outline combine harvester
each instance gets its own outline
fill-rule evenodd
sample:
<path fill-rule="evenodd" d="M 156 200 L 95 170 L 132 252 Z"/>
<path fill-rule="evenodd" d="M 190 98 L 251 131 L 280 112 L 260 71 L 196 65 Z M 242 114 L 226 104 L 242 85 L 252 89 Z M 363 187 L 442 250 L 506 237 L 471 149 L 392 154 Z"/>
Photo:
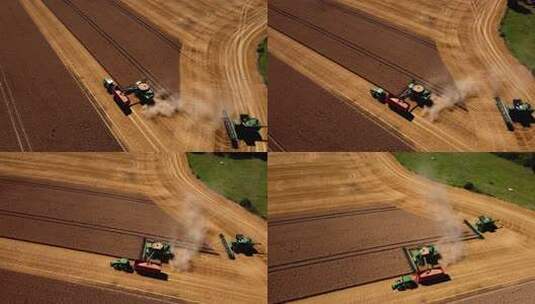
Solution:
<path fill-rule="evenodd" d="M 434 245 L 427 245 L 411 249 L 407 248 L 403 248 L 411 265 L 411 266 L 415 272 L 413 275 L 406 275 L 395 281 L 392 285 L 392 290 L 396 290 L 400 291 L 417 288 L 420 285 L 430 285 L 450 280 L 449 276 L 441 265 L 439 265 L 439 260 L 441 256 L 437 249 Z"/>
<path fill-rule="evenodd" d="M 530 103 L 524 102 L 520 99 L 514 99 L 512 106 L 506 106 L 500 98 L 501 97 L 495 97 L 496 105 L 507 127 L 510 131 L 514 131 L 515 128 L 514 123 L 519 123 L 525 127 L 531 127 L 531 124 L 535 122 L 533 115 L 534 110 L 532 108 Z"/>
<path fill-rule="evenodd" d="M 105 88 L 107 89 L 108 93 L 112 95 L 114 100 L 117 105 L 126 116 L 132 114 L 131 107 L 138 104 L 145 105 L 154 105 L 154 98 L 155 94 L 148 82 L 144 81 L 138 81 L 133 85 L 130 86 L 125 89 L 121 88 L 116 82 L 109 78 L 105 78 L 103 82 Z M 139 101 L 133 104 L 128 96 L 132 94 L 135 95 Z"/>
<path fill-rule="evenodd" d="M 234 149 L 238 149 L 239 147 L 240 140 L 242 140 L 249 146 L 255 146 L 256 142 L 263 141 L 262 137 L 259 131 L 264 127 L 257 118 L 252 117 L 247 114 L 240 114 L 240 119 L 237 123 L 232 120 L 226 111 L 223 111 L 223 119 L 227 134 L 231 142 L 231 144 Z"/>
<path fill-rule="evenodd" d="M 145 239 L 144 242 L 140 259 L 135 260 L 133 267 L 128 258 L 122 258 L 112 261 L 110 264 L 115 270 L 122 271 L 129 273 L 133 273 L 134 271 L 140 275 L 164 280 L 168 280 L 168 275 L 162 271 L 162 263 L 168 263 L 170 259 L 174 259 L 174 255 L 171 249 L 171 246 L 168 242 Z"/>
<path fill-rule="evenodd" d="M 382 103 L 388 104 L 389 108 L 411 122 L 415 118 L 411 111 L 418 107 L 433 106 L 433 102 L 431 98 L 432 93 L 422 85 L 417 83 L 413 80 L 408 84 L 406 89 L 398 96 L 393 95 L 380 88 L 375 88 L 370 91 L 371 96 Z M 413 107 L 411 109 L 411 104 L 405 99 L 409 99 L 418 103 Z"/>
<path fill-rule="evenodd" d="M 252 256 L 258 253 L 254 246 L 260 243 L 253 242 L 252 238 L 247 237 L 242 234 L 236 234 L 236 240 L 229 244 L 223 234 L 219 234 L 222 243 L 229 258 L 230 259 L 235 260 L 235 254 L 243 254 L 247 256 Z"/>
<path fill-rule="evenodd" d="M 474 232 L 478 234 L 481 239 L 484 239 L 483 233 L 490 232 L 494 232 L 498 229 L 503 227 L 503 225 L 499 224 L 499 222 L 490 217 L 485 215 L 480 215 L 474 222 L 474 224 L 470 223 L 468 220 L 464 220 L 465 224 L 467 224 Z"/>

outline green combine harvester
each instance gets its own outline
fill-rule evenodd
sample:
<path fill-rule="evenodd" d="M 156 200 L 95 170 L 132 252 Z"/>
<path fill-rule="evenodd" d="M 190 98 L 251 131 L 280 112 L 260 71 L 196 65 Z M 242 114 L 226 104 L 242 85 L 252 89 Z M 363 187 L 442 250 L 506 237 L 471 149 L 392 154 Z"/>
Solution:
<path fill-rule="evenodd" d="M 433 102 L 431 98 L 432 92 L 420 84 L 415 82 L 417 81 L 413 80 L 407 85 L 407 89 L 401 94 L 400 98 L 403 99 L 407 97 L 416 102 L 417 102 L 418 106 L 422 107 L 427 106 L 432 106 Z"/>
<path fill-rule="evenodd" d="M 498 228 L 497 224 L 495 220 L 488 216 L 482 215 L 483 216 L 479 216 L 475 224 L 476 227 L 478 231 L 482 233 L 489 232 L 493 232 Z"/>
<path fill-rule="evenodd" d="M 242 139 L 248 146 L 255 146 L 256 142 L 264 141 L 260 133 L 260 131 L 263 127 L 258 119 L 251 116 L 247 114 L 240 114 L 239 122 L 234 122 L 230 117 L 226 111 L 223 111 L 223 119 L 227 134 L 231 142 L 232 147 L 236 149 L 239 148 L 239 144 Z"/>
<path fill-rule="evenodd" d="M 409 250 L 409 254 L 414 264 L 417 268 L 438 265 L 438 261 L 441 257 L 439 252 L 437 248 L 433 245 L 426 245 L 424 246 Z"/>
<path fill-rule="evenodd" d="M 160 262 L 164 263 L 168 263 L 174 256 L 170 243 L 165 241 L 158 241 L 149 239 L 145 239 L 144 244 L 142 256 L 142 260 L 149 260 L 149 259 L 162 261 Z"/>
<path fill-rule="evenodd" d="M 407 275 L 403 276 L 392 284 L 392 290 L 405 291 L 403 290 L 410 289 L 414 289 L 418 287 L 418 286 L 417 282 L 412 278 L 414 277 L 410 275 Z"/>
<path fill-rule="evenodd" d="M 520 123 L 524 127 L 530 127 L 532 123 L 535 123 L 535 119 L 533 116 L 534 109 L 532 109 L 531 104 L 527 102 L 524 102 L 520 99 L 514 99 L 512 106 L 506 105 L 499 97 L 495 97 L 496 105 L 509 131 L 514 131 L 515 129 L 514 123 Z"/>
<path fill-rule="evenodd" d="M 251 256 L 259 252 L 254 248 L 255 244 L 252 239 L 245 236 L 241 234 L 236 234 L 236 240 L 232 242 L 232 243 L 231 247 L 234 252 L 238 254 L 243 254 L 247 256 Z"/>
<path fill-rule="evenodd" d="M 229 258 L 229 259 L 235 260 L 235 254 L 243 254 L 247 256 L 252 256 L 258 253 L 254 246 L 259 243 L 255 243 L 251 238 L 247 237 L 242 234 L 236 234 L 236 239 L 230 243 L 226 241 L 225 235 L 219 234 L 220 238 Z"/>
<path fill-rule="evenodd" d="M 115 270 L 122 271 L 129 273 L 133 273 L 135 271 L 127 258 L 121 258 L 110 262 L 110 266 L 114 268 Z"/>

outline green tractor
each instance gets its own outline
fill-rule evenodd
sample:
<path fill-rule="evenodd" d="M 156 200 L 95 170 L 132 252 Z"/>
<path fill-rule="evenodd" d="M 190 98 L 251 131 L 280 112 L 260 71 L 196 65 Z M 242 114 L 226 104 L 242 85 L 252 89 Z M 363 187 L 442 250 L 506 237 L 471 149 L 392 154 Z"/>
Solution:
<path fill-rule="evenodd" d="M 415 265 L 419 267 L 428 265 L 432 266 L 438 264 L 438 260 L 441 258 L 440 254 L 434 245 L 427 245 L 418 248 L 411 252 L 411 256 Z"/>
<path fill-rule="evenodd" d="M 384 89 L 380 88 L 376 87 L 378 88 L 373 88 L 370 92 L 371 96 L 375 99 L 383 103 L 385 103 L 388 97 L 388 94 Z"/>
<path fill-rule="evenodd" d="M 239 254 L 241 253 L 246 255 L 247 256 L 251 256 L 259 252 L 254 248 L 255 244 L 252 239 L 247 237 L 242 234 L 236 234 L 236 240 L 231 243 L 231 248 L 234 253 Z"/>
<path fill-rule="evenodd" d="M 482 233 L 490 231 L 490 232 L 494 232 L 498 227 L 495 220 L 490 217 L 483 215 L 479 216 L 475 224 L 476 227 L 478 231 Z"/>
<path fill-rule="evenodd" d="M 143 260 L 151 259 L 155 260 L 159 260 L 163 263 L 167 263 L 170 260 L 174 258 L 174 254 L 173 254 L 171 246 L 169 242 L 146 239 L 144 243 L 143 254 Z"/>
<path fill-rule="evenodd" d="M 418 287 L 418 285 L 411 275 L 405 275 L 395 281 L 392 285 L 392 290 L 403 291 L 407 289 L 413 289 Z"/>
<path fill-rule="evenodd" d="M 132 273 L 135 271 L 127 258 L 121 258 L 110 262 L 110 266 L 119 271 L 124 271 L 128 273 Z"/>

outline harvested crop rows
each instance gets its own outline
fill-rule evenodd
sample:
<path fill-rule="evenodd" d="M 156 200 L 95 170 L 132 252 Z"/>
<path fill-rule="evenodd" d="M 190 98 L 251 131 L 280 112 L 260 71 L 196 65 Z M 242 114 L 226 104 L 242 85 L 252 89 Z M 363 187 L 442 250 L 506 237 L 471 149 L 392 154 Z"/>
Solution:
<path fill-rule="evenodd" d="M 161 31 L 152 26 L 118 2 L 113 0 L 84 1 L 80 0 L 45 0 L 44 2 L 48 7 L 78 39 L 117 82 L 123 85 L 129 85 L 140 79 L 148 79 L 159 89 L 163 89 L 172 92 L 178 92 L 179 84 L 179 63 L 180 43 L 169 37 Z"/>
<path fill-rule="evenodd" d="M 104 122 L 91 104 L 81 85 L 64 66 L 18 1 L 9 1 L 3 4 L 4 12 L 0 20 L 0 27 L 4 29 L 0 34 L 0 42 L 3 46 L 0 50 L 0 113 L 2 132 L 0 149 L 6 151 L 121 151 L 121 147 L 112 136 Z"/>
<path fill-rule="evenodd" d="M 444 88 L 453 84 L 453 80 L 444 65 L 433 42 L 427 39 L 405 31 L 365 13 L 330 1 L 316 1 L 298 0 L 292 1 L 274 0 L 269 2 L 269 26 L 303 44 L 371 82 L 396 94 L 402 91 L 406 85 L 411 79 L 415 79 L 439 93 L 443 92 Z"/>
<path fill-rule="evenodd" d="M 2 302 L 14 304 L 22 303 L 40 303 L 45 304 L 68 303 L 101 303 L 156 304 L 171 303 L 167 300 L 160 300 L 155 298 L 129 293 L 122 291 L 118 288 L 112 289 L 82 285 L 43 277 L 26 274 L 0 269 L 0 284 L 2 287 Z M 187 303 L 184 301 L 180 301 L 174 300 L 172 303 Z"/>
<path fill-rule="evenodd" d="M 379 125 L 363 114 L 356 108 L 341 100 L 331 94 L 275 57 L 271 55 L 269 59 L 270 97 L 269 117 L 270 133 L 270 150 L 308 151 L 312 150 L 319 151 L 351 150 L 372 151 L 384 150 L 388 151 L 395 150 L 400 151 L 411 150 L 410 145 L 399 138 L 394 130 Z"/>
<path fill-rule="evenodd" d="M 113 256 L 139 259 L 144 237 L 175 241 L 178 247 L 190 247 L 190 241 L 180 235 L 184 228 L 162 211 L 151 201 L 145 198 L 105 192 L 66 185 L 52 184 L 35 181 L 9 178 L 0 178 L 0 235 L 5 237 Z M 206 243 L 200 251 L 206 253 L 215 253 Z"/>
<path fill-rule="evenodd" d="M 412 214 L 387 204 L 376 204 L 356 209 L 320 214 L 269 219 L 268 232 L 270 239 L 269 279 L 269 303 L 277 303 L 307 297 L 389 278 L 413 272 L 403 252 L 403 247 L 411 247 L 426 243 L 432 243 L 444 238 L 443 233 L 438 225 L 432 221 Z M 463 227 L 462 240 L 475 239 L 476 235 L 466 227 Z"/>

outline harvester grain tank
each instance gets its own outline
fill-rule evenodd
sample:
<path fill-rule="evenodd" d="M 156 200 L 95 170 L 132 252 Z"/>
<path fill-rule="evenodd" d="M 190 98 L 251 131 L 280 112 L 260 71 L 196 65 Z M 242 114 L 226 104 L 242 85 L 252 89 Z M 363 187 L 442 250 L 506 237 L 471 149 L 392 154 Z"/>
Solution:
<path fill-rule="evenodd" d="M 138 104 L 145 105 L 153 105 L 155 93 L 149 84 L 145 81 L 138 81 L 134 84 L 130 86 L 125 89 L 121 88 L 115 81 L 109 78 L 105 78 L 103 82 L 104 87 L 107 89 L 108 93 L 112 95 L 115 102 L 124 114 L 128 116 L 132 113 L 131 107 Z M 139 101 L 135 103 L 132 103 L 128 95 L 134 94 Z"/>
<path fill-rule="evenodd" d="M 263 127 L 258 119 L 251 116 L 247 114 L 240 114 L 240 118 L 237 123 L 232 120 L 226 111 L 223 111 L 223 119 L 226 131 L 229 138 L 231 142 L 232 147 L 236 149 L 239 148 L 239 144 L 242 139 L 248 146 L 253 146 L 259 141 L 263 141 L 260 131 Z"/>
<path fill-rule="evenodd" d="M 418 248 L 414 251 L 411 251 L 411 255 L 414 263 L 417 267 L 420 267 L 429 265 L 433 266 L 438 264 L 438 260 L 441 258 L 440 254 L 437 249 L 434 245 L 427 245 Z"/>
<path fill-rule="evenodd" d="M 433 106 L 432 96 L 432 92 L 426 88 L 422 85 L 417 83 L 413 80 L 408 84 L 406 89 L 400 96 L 401 99 L 405 99 L 407 97 L 416 102 L 417 102 L 418 106 L 422 107 L 427 106 Z"/>

